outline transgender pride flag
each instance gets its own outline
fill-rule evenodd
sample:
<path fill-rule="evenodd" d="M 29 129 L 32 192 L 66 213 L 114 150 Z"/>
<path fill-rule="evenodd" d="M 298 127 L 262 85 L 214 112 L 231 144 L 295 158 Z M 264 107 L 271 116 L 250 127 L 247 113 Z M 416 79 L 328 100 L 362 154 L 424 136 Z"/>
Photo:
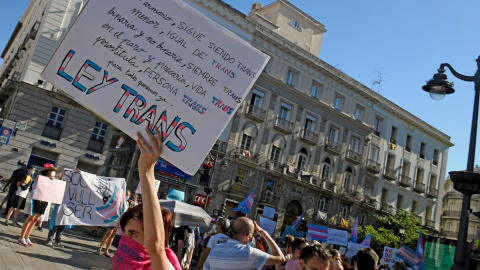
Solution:
<path fill-rule="evenodd" d="M 314 225 L 309 224 L 308 227 L 308 234 L 311 234 L 312 236 L 312 240 L 318 240 L 316 241 L 326 242 L 327 240 L 328 233 L 328 229 L 325 227 Z"/>
<path fill-rule="evenodd" d="M 239 211 L 243 213 L 244 214 L 248 214 L 250 211 L 252 207 L 254 199 L 255 193 L 255 189 L 253 189 L 253 190 L 239 205 L 235 208 L 230 209 L 233 211 Z"/>
<path fill-rule="evenodd" d="M 350 238 L 350 242 L 357 243 L 358 243 L 358 238 L 357 240 L 358 234 L 358 217 L 356 217 L 352 230 Z"/>
<path fill-rule="evenodd" d="M 419 254 L 421 257 L 421 261 L 424 262 L 424 251 L 423 246 L 424 246 L 423 242 L 423 238 L 421 230 L 420 230 L 418 239 L 417 244 L 416 250 Z"/>
<path fill-rule="evenodd" d="M 361 245 L 363 245 L 370 246 L 371 242 L 371 234 L 369 234 L 369 236 L 368 234 L 362 242 Z"/>

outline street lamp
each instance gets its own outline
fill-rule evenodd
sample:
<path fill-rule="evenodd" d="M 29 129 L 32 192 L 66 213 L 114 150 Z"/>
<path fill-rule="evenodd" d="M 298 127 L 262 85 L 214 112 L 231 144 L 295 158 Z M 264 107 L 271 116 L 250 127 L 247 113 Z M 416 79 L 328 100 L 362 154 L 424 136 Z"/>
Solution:
<path fill-rule="evenodd" d="M 405 227 L 402 223 L 402 225 L 400 225 L 399 230 L 400 246 L 399 248 L 403 247 L 402 246 L 402 243 L 403 237 L 405 233 Z"/>
<path fill-rule="evenodd" d="M 456 72 L 450 64 L 446 63 L 441 64 L 437 74 L 422 87 L 424 91 L 429 92 L 431 97 L 436 100 L 442 99 L 446 94 L 450 94 L 454 92 L 453 83 L 448 82 L 446 74 L 444 74 L 446 66 L 451 71 L 454 76 L 461 80 L 474 82 L 474 89 L 475 93 L 474 102 L 468 159 L 466 171 L 455 171 L 449 172 L 452 181 L 454 185 L 454 189 L 462 193 L 463 195 L 459 229 L 456 249 L 454 257 L 454 264 L 451 269 L 455 270 L 466 269 L 467 261 L 470 253 L 468 248 L 467 241 L 468 226 L 469 218 L 467 214 L 470 208 L 471 196 L 474 194 L 480 194 L 480 174 L 473 173 L 474 165 L 479 105 L 480 77 L 480 56 L 476 59 L 477 65 L 477 70 L 474 76 L 466 76 Z"/>

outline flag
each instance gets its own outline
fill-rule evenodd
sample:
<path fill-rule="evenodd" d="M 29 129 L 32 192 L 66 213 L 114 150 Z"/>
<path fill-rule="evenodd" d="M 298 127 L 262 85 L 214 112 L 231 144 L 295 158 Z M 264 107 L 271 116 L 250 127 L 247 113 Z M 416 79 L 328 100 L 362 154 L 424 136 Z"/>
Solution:
<path fill-rule="evenodd" d="M 312 240 L 317 240 L 322 242 L 326 242 L 327 240 L 328 233 L 328 229 L 325 227 L 314 225 L 309 224 L 308 227 L 308 233 L 306 234 L 311 234 L 312 238 Z"/>
<path fill-rule="evenodd" d="M 324 221 L 325 222 L 327 222 L 327 215 L 329 215 L 325 212 L 323 212 L 319 210 L 317 212 L 317 220 L 320 219 Z"/>
<path fill-rule="evenodd" d="M 292 224 L 292 227 L 296 230 L 300 224 L 303 217 L 304 217 L 305 213 L 304 211 Z"/>
<path fill-rule="evenodd" d="M 420 230 L 418 239 L 417 244 L 416 250 L 419 254 L 421 257 L 421 261 L 424 262 L 424 255 L 423 242 L 422 231 Z"/>
<path fill-rule="evenodd" d="M 370 234 L 368 235 L 367 235 L 363 241 L 362 240 L 361 245 L 363 245 L 370 246 L 371 240 L 371 234 Z"/>
<path fill-rule="evenodd" d="M 349 226 L 349 220 L 342 218 L 341 217 L 340 225 L 341 227 L 348 228 Z"/>
<path fill-rule="evenodd" d="M 255 189 L 253 189 L 251 193 L 235 208 L 230 209 L 233 211 L 239 211 L 243 213 L 244 214 L 248 214 L 250 211 L 252 207 L 254 199 L 255 193 Z"/>
<path fill-rule="evenodd" d="M 350 238 L 350 242 L 357 243 L 358 243 L 358 238 L 357 240 L 358 232 L 358 217 L 356 217 L 352 230 Z"/>
<path fill-rule="evenodd" d="M 476 240 L 472 239 L 471 246 L 471 250 L 475 250 L 475 241 Z"/>

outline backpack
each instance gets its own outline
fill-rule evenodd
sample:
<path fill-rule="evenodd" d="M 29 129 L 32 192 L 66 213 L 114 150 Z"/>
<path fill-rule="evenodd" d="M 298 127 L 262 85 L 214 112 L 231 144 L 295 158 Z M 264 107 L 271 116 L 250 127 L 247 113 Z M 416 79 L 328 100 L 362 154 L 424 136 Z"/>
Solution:
<path fill-rule="evenodd" d="M 29 175 L 25 175 L 25 176 L 22 180 L 20 186 L 21 189 L 23 190 L 27 190 L 33 181 L 32 177 Z"/>

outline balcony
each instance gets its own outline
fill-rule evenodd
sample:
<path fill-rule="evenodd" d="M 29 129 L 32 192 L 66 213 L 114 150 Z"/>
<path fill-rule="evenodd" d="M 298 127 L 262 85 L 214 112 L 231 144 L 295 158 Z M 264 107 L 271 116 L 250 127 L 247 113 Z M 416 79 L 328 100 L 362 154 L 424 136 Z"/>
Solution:
<path fill-rule="evenodd" d="M 444 212 L 443 210 L 442 216 L 447 216 L 456 217 L 460 218 L 460 215 L 461 211 L 451 210 L 445 210 Z"/>
<path fill-rule="evenodd" d="M 280 117 L 277 117 L 276 119 L 274 128 L 287 134 L 291 134 L 293 132 L 294 124 L 295 123 L 290 122 L 287 120 Z"/>
<path fill-rule="evenodd" d="M 318 142 L 319 138 L 319 134 L 313 132 L 308 130 L 304 130 L 304 131 L 301 137 L 302 140 L 313 145 L 316 145 Z"/>
<path fill-rule="evenodd" d="M 251 153 L 250 150 L 244 149 L 240 148 L 242 147 L 237 147 L 235 150 L 234 154 L 235 158 L 249 162 L 250 162 L 257 164 L 258 162 L 259 156 L 260 155 Z"/>
<path fill-rule="evenodd" d="M 244 198 L 249 195 L 252 190 L 251 190 L 250 186 L 244 185 L 240 183 L 234 182 L 231 187 L 230 193 L 234 195 L 238 195 L 240 197 Z"/>
<path fill-rule="evenodd" d="M 270 191 L 266 191 L 263 195 L 261 199 L 261 202 L 264 203 L 276 206 L 279 202 L 281 197 L 274 195 L 274 193 Z"/>
<path fill-rule="evenodd" d="M 269 159 L 265 164 L 267 170 L 274 171 L 278 173 L 285 173 L 286 171 L 286 167 L 287 165 L 274 160 Z"/>
<path fill-rule="evenodd" d="M 91 138 L 89 141 L 87 148 L 87 150 L 98 153 L 102 153 L 103 151 L 104 145 L 104 141 L 102 141 Z"/>
<path fill-rule="evenodd" d="M 248 106 L 246 112 L 246 116 L 251 119 L 255 120 L 259 122 L 264 122 L 265 118 L 266 112 L 265 110 L 259 107 L 258 107 L 251 104 L 249 105 Z"/>
<path fill-rule="evenodd" d="M 457 191 L 449 191 L 449 193 L 448 191 L 444 197 L 445 198 L 463 198 L 463 197 L 462 193 L 461 193 Z"/>
<path fill-rule="evenodd" d="M 422 225 L 423 225 L 423 218 L 419 215 L 415 215 L 415 217 L 416 217 L 419 224 Z"/>
<path fill-rule="evenodd" d="M 227 144 L 226 142 L 220 141 L 218 139 L 212 148 L 212 150 L 217 152 L 224 153 L 226 152 Z"/>
<path fill-rule="evenodd" d="M 362 159 L 362 154 L 361 154 L 357 152 L 352 150 L 348 150 L 347 153 L 347 157 L 346 155 L 347 160 L 351 161 L 353 163 L 360 164 Z"/>
<path fill-rule="evenodd" d="M 388 180 L 393 181 L 396 179 L 396 170 L 389 168 L 385 168 L 384 177 L 384 179 Z"/>
<path fill-rule="evenodd" d="M 376 199 L 368 196 L 365 196 L 362 202 L 362 204 L 368 207 L 370 207 L 376 209 L 377 207 L 377 203 Z"/>
<path fill-rule="evenodd" d="M 32 27 L 29 34 L 28 35 L 29 38 L 31 39 L 35 39 L 39 29 L 40 23 L 40 21 L 36 21 Z"/>
<path fill-rule="evenodd" d="M 442 230 L 439 235 L 442 237 L 454 238 L 455 240 L 458 236 L 458 231 L 446 231 Z M 471 239 L 470 237 L 469 239 Z"/>
<path fill-rule="evenodd" d="M 435 221 L 428 219 L 426 219 L 425 222 L 425 227 L 433 229 L 435 228 Z"/>
<path fill-rule="evenodd" d="M 331 182 L 326 182 L 325 185 L 325 189 L 332 192 L 333 193 L 335 189 L 336 184 Z"/>
<path fill-rule="evenodd" d="M 351 200 L 357 200 L 359 199 L 359 195 L 358 191 L 347 188 L 342 188 L 342 191 L 341 189 L 340 194 L 347 198 Z"/>
<path fill-rule="evenodd" d="M 52 139 L 57 140 L 59 140 L 62 132 L 62 128 L 61 127 L 57 127 L 49 124 L 45 124 L 45 127 L 43 131 L 42 136 Z"/>
<path fill-rule="evenodd" d="M 367 171 L 371 172 L 372 173 L 376 174 L 380 173 L 381 167 L 380 163 L 377 162 L 371 159 L 368 159 L 367 162 Z"/>
<path fill-rule="evenodd" d="M 427 190 L 427 197 L 432 198 L 433 198 L 433 199 L 438 197 L 438 190 L 434 188 L 430 187 Z"/>
<path fill-rule="evenodd" d="M 399 182 L 400 185 L 406 187 L 410 187 L 412 183 L 412 179 L 406 175 L 401 175 Z"/>
<path fill-rule="evenodd" d="M 393 214 L 394 212 L 394 207 L 390 205 L 387 203 L 381 203 L 381 205 L 380 210 L 384 212 L 389 214 Z"/>
<path fill-rule="evenodd" d="M 418 193 L 425 193 L 425 184 L 421 182 L 419 182 L 417 181 L 414 186 L 414 191 Z"/>
<path fill-rule="evenodd" d="M 335 155 L 339 155 L 341 152 L 341 144 L 336 143 L 336 142 L 329 140 L 327 140 L 325 144 L 325 150 L 330 152 L 331 153 Z"/>

